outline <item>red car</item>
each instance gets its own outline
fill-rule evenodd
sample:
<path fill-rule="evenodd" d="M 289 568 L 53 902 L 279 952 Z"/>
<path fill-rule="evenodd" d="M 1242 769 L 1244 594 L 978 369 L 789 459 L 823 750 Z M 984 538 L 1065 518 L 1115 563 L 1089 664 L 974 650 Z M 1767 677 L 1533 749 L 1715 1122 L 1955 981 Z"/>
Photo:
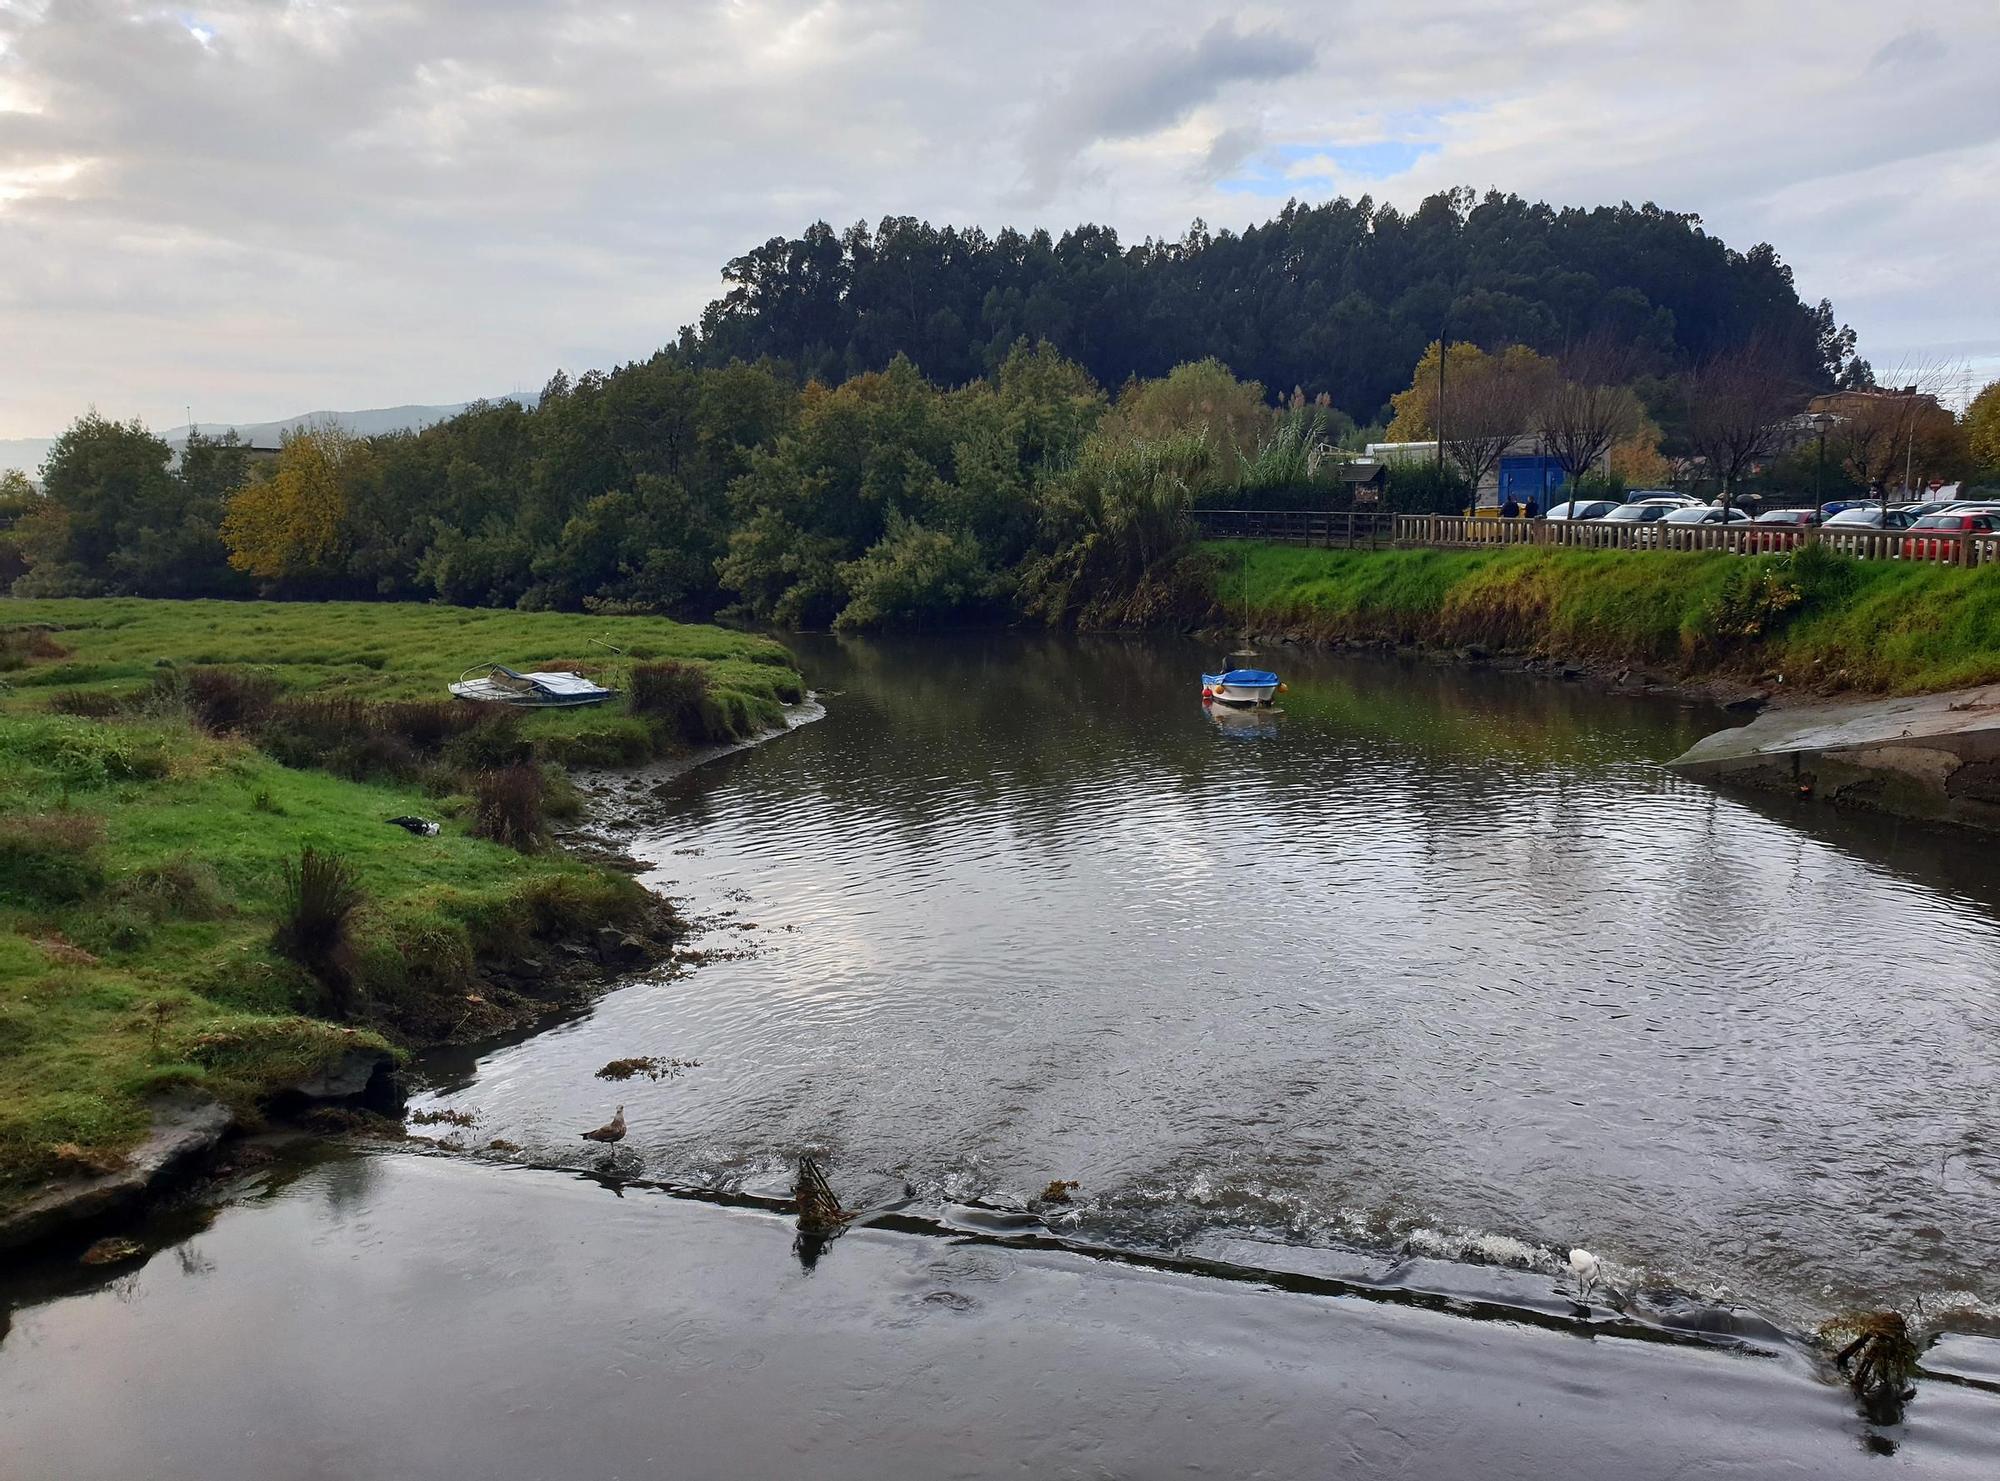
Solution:
<path fill-rule="evenodd" d="M 1745 535 L 1745 548 L 1753 550 L 1787 550 L 1798 544 L 1805 530 L 1822 523 L 1822 515 L 1817 508 L 1770 509 L 1755 517 Z"/>
<path fill-rule="evenodd" d="M 1921 517 L 1910 526 L 1910 533 L 1901 543 L 1901 554 L 1904 559 L 1955 560 L 1964 544 L 1963 536 L 1992 532 L 2000 527 L 1995 514 L 1989 512 L 1934 513 Z"/>

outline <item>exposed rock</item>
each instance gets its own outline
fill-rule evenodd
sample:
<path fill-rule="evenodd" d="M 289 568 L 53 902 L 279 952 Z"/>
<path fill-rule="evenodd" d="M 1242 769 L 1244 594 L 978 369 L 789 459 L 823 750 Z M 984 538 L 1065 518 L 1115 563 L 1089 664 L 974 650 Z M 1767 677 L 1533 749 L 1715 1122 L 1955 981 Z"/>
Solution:
<path fill-rule="evenodd" d="M 613 927 L 603 927 L 596 934 L 597 959 L 607 968 L 626 968 L 640 966 L 651 960 L 654 954 L 644 941 L 633 935 Z"/>
<path fill-rule="evenodd" d="M 385 1051 L 370 1047 L 356 1046 L 343 1051 L 340 1056 L 319 1071 L 288 1087 L 290 1091 L 313 1101 L 335 1101 L 352 1099 L 365 1094 L 378 1071 L 393 1065 L 393 1058 Z"/>
<path fill-rule="evenodd" d="M 162 1097 L 152 1102 L 152 1129 L 119 1169 L 94 1176 L 62 1180 L 47 1187 L 0 1214 L 0 1250 L 24 1246 L 70 1228 L 126 1210 L 180 1171 L 189 1161 L 215 1147 L 231 1124 L 230 1113 L 222 1105 L 183 1093 Z"/>

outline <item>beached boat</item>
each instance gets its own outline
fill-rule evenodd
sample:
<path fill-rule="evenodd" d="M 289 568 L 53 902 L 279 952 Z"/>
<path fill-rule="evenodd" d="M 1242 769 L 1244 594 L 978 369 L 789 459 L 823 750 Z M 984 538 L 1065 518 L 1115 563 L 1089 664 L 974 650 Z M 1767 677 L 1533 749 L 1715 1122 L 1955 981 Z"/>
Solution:
<path fill-rule="evenodd" d="M 448 690 L 460 699 L 534 707 L 571 707 L 597 705 L 617 692 L 571 672 L 518 672 L 494 662 L 471 667 Z"/>
<path fill-rule="evenodd" d="M 1218 704 L 1236 708 L 1269 707 L 1284 687 L 1275 673 L 1267 670 L 1244 668 L 1231 668 L 1219 673 L 1204 673 L 1201 677 L 1203 705 Z"/>

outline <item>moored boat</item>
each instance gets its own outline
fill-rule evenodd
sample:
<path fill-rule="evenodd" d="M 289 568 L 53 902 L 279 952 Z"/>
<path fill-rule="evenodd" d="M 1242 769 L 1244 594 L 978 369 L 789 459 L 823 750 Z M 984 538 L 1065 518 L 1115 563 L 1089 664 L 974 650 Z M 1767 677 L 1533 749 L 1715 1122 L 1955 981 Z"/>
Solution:
<path fill-rule="evenodd" d="M 1284 687 L 1274 672 L 1259 669 L 1233 668 L 1219 673 L 1205 673 L 1201 676 L 1203 704 L 1217 703 L 1238 708 L 1270 706 Z"/>
<path fill-rule="evenodd" d="M 576 707 L 600 704 L 616 692 L 572 672 L 518 672 L 496 663 L 475 665 L 448 687 L 453 696 L 463 699 L 528 707 Z"/>

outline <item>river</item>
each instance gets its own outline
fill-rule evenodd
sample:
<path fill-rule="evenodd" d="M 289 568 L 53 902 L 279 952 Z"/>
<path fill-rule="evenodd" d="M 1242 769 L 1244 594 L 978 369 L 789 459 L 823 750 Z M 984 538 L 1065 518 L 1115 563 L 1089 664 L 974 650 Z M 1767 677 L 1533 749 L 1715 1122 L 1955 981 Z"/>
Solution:
<path fill-rule="evenodd" d="M 618 1166 L 642 1176 L 779 1192 L 804 1147 L 864 1202 L 910 1183 L 925 1200 L 1025 1200 L 1055 1178 L 1079 1182 L 1068 1227 L 1091 1240 L 1204 1254 L 1224 1241 L 1392 1249 L 1519 1263 L 1583 1245 L 1632 1282 L 1743 1302 L 1799 1327 L 1847 1304 L 1993 1308 L 2000 1299 L 2000 865 L 1988 843 L 1678 781 L 1659 764 L 1722 722 L 1715 712 L 1510 674 L 1279 650 L 1289 690 L 1269 735 L 1231 733 L 1204 717 L 1193 678 L 1209 653 L 1189 642 L 981 638 L 801 644 L 804 664 L 828 697 L 826 719 L 655 788 L 617 836 L 714 927 L 702 944 L 748 954 L 613 996 L 586 1018 L 457 1067 L 435 1098 L 541 1161 L 578 1162 L 576 1134 L 624 1101 L 632 1129 Z M 593 1071 L 628 1054 L 699 1060 L 678 1079 L 608 1088 Z"/>
<path fill-rule="evenodd" d="M 471 1119 L 428 1130 L 469 1155 L 500 1139 L 508 1162 L 771 1198 L 785 1195 L 800 1152 L 814 1153 L 849 1206 L 897 1204 L 938 1231 L 1000 1229 L 1053 1179 L 1077 1184 L 1044 1221 L 1076 1244 L 1508 1301 L 1524 1310 L 1568 1311 L 1567 1250 L 1595 1252 L 1610 1296 L 1644 1318 L 1732 1307 L 1735 1330 L 1805 1333 L 1840 1308 L 1898 1306 L 1945 1330 L 1989 1331 L 2000 1308 L 2000 860 L 1986 841 L 1690 784 L 1660 765 L 1726 718 L 1706 709 L 1488 670 L 1274 648 L 1289 689 L 1277 718 L 1223 726 L 1201 710 L 1194 675 L 1215 655 L 1190 641 L 973 636 L 797 643 L 827 713 L 779 740 L 668 778 L 618 782 L 599 826 L 698 918 L 700 965 L 643 979 L 530 1038 L 432 1058 L 413 1110 Z M 414 1170 L 353 1178 L 320 1168 L 250 1203 L 183 1248 L 232 1239 L 244 1284 L 227 1308 L 243 1324 L 289 1319 L 284 1240 L 379 1271 L 373 1290 L 415 1322 L 442 1298 L 418 1293 L 420 1267 L 468 1292 L 555 1284 L 481 1338 L 511 1353 L 519 1324 L 576 1325 L 562 1251 L 603 1242 L 605 1201 L 547 1192 L 548 1172 L 388 1153 L 359 1158 Z M 55 1316 L 103 1292 L 16 1312 L 35 1337 L 0 1346 L 0 1413 L 38 1351 L 81 1352 L 125 1318 Z M 874 1299 L 977 1309 L 947 1281 L 904 1292 L 885 1271 L 929 1268 L 865 1230 Z M 1246 1405 L 1258 1402 L 1261 1338 L 1217 1331 Z M 750 1342 L 710 1309 L 688 1350 L 726 1368 Z M 607 1083 L 595 1071 L 631 1055 L 695 1062 L 666 1078 Z M 1470 1334 L 1460 1392 L 1497 1382 L 1508 1361 Z M 607 1159 L 577 1136 L 622 1103 L 631 1133 Z M 768 1213 L 682 1208 L 697 1231 L 734 1218 L 754 1246 Z M 429 1225 L 439 1243 L 420 1260 L 382 1230 Z M 659 1278 L 733 1280 L 678 1251 Z M 1135 1295 L 1113 1323 L 1174 1324 Z M 1016 1310 L 1008 1320 L 1054 1322 L 1068 1343 L 1082 1320 Z M 1647 1384 L 1607 1355 L 1598 1384 Z M 1710 1413 L 1689 1388 L 1677 1424 Z M 166 1332 L 180 1296 L 151 1298 Z M 139 1280 L 179 1289 L 157 1259 Z"/>

